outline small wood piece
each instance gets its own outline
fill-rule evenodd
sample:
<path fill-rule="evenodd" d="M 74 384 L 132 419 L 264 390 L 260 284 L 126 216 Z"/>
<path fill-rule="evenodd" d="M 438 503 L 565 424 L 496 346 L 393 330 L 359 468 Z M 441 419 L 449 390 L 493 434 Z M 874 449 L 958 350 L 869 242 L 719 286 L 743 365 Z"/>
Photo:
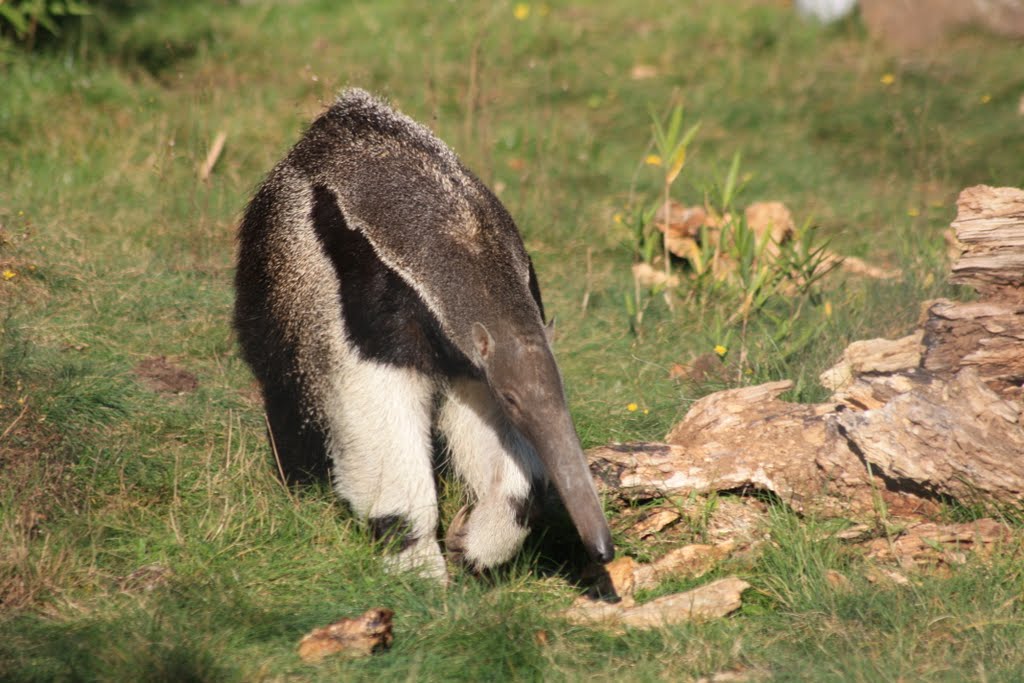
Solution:
<path fill-rule="evenodd" d="M 941 524 L 930 522 L 923 522 L 911 525 L 892 538 L 876 538 L 866 545 L 868 557 L 881 560 L 896 559 L 903 567 L 910 567 L 916 564 L 928 564 L 943 562 L 949 564 L 962 562 L 962 550 L 987 550 L 1012 538 L 1012 533 L 1007 525 L 990 518 L 983 518 L 972 522 L 952 524 Z"/>
<path fill-rule="evenodd" d="M 673 576 L 700 577 L 715 567 L 717 563 L 735 550 L 736 544 L 730 541 L 714 544 L 690 544 L 673 549 L 660 558 L 650 563 L 640 563 L 628 556 L 623 556 L 598 569 L 593 586 L 588 595 L 605 598 L 614 597 L 621 598 L 627 606 L 632 604 L 633 594 L 639 590 L 653 588 L 666 579 Z"/>
<path fill-rule="evenodd" d="M 227 132 L 222 131 L 218 132 L 210 149 L 203 163 L 198 170 L 199 179 L 204 181 L 208 180 L 223 150 L 226 140 Z"/>
<path fill-rule="evenodd" d="M 393 611 L 385 608 L 372 608 L 357 618 L 344 618 L 325 627 L 315 629 L 301 639 L 298 648 L 298 654 L 306 662 L 317 662 L 327 657 L 336 655 L 348 658 L 367 656 L 377 651 L 389 648 L 393 641 L 392 626 Z"/>
<path fill-rule="evenodd" d="M 582 600 L 562 615 L 572 623 L 620 625 L 635 628 L 657 628 L 693 620 L 703 620 L 723 617 L 739 608 L 742 604 L 741 595 L 751 585 L 735 577 L 727 577 L 689 591 L 663 596 L 641 605 Z"/>
<path fill-rule="evenodd" d="M 626 532 L 631 536 L 642 539 L 652 537 L 671 525 L 677 522 L 682 516 L 678 511 L 666 508 L 660 508 L 653 511 L 631 526 Z"/>
<path fill-rule="evenodd" d="M 912 334 L 897 340 L 876 339 L 852 342 L 844 351 L 842 361 L 823 373 L 819 379 L 824 386 L 834 391 L 848 386 L 853 380 L 855 376 L 870 373 L 889 373 L 915 369 L 921 362 L 923 331 L 918 331 Z"/>

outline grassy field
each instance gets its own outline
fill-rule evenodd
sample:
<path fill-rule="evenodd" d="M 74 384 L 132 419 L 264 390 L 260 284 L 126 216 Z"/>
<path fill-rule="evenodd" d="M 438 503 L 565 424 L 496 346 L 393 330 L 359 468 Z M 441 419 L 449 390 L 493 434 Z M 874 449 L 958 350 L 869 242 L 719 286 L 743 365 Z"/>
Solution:
<path fill-rule="evenodd" d="M 856 19 L 827 29 L 797 21 L 785 2 L 436 3 L 225 2 L 133 3 L 133 11 L 96 16 L 77 34 L 28 54 L 12 46 L 0 51 L 0 630 L 0 680 L 687 680 L 738 669 L 772 680 L 1020 680 L 1024 673 L 1021 535 L 998 555 L 916 575 L 906 587 L 867 581 L 863 554 L 832 537 L 823 523 L 775 509 L 764 553 L 731 561 L 715 575 L 736 574 L 753 584 L 739 613 L 711 623 L 623 633 L 568 625 L 556 616 L 577 594 L 565 577 L 557 535 L 532 540 L 514 565 L 487 581 L 458 575 L 448 591 L 415 578 L 387 576 L 363 529 L 322 489 L 287 491 L 275 479 L 255 387 L 237 353 L 230 326 L 235 224 L 254 186 L 344 85 L 374 89 L 437 131 L 500 196 L 519 223 L 558 328 L 557 352 L 584 447 L 633 439 L 659 440 L 697 398 L 721 387 L 792 377 L 799 401 L 824 397 L 816 377 L 852 339 L 903 334 L 914 324 L 923 298 L 963 295 L 945 284 L 944 237 L 959 189 L 977 183 L 1024 186 L 1023 46 L 968 32 L 930 58 L 897 59 L 870 42 Z M 758 199 L 780 199 L 832 249 L 904 272 L 896 281 L 831 276 L 798 301 L 776 296 L 744 327 L 730 320 L 741 302 L 729 287 L 681 299 L 673 312 L 652 296 L 641 324 L 631 324 L 633 236 L 619 219 L 659 195 L 659 168 L 643 162 L 652 150 L 651 111 L 662 117 L 677 103 L 700 128 L 672 194 L 687 204 L 718 196 L 734 153 L 742 153 L 740 206 Z M 305 665 L 295 656 L 295 643 L 310 628 L 382 605 L 396 612 L 395 646 L 389 653 L 360 661 Z M 742 361 L 738 373 L 699 384 L 677 382 L 668 370 L 720 345 Z M 197 171 L 219 130 L 228 142 L 209 180 L 198 180 Z M 153 367 L 191 372 L 169 377 L 185 390 L 154 390 Z M 825 578 L 830 568 L 850 576 L 853 590 L 837 591 Z M 449 491 L 443 507 L 449 517 L 460 503 Z"/>

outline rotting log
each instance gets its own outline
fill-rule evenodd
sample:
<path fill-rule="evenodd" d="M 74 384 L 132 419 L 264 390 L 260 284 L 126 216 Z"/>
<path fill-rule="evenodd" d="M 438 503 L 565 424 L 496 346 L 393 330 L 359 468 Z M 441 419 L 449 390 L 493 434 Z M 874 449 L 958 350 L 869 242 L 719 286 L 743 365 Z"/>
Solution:
<path fill-rule="evenodd" d="M 825 404 L 793 404 L 778 397 L 793 386 L 787 381 L 716 392 L 696 402 L 682 422 L 671 429 L 665 443 L 615 444 L 591 450 L 591 468 L 602 491 L 628 501 L 682 494 L 753 489 L 770 492 L 800 512 L 860 517 L 884 504 L 891 515 L 932 514 L 939 499 L 1017 505 L 1024 497 L 1024 190 L 976 186 L 961 192 L 954 227 L 960 254 L 952 266 L 951 281 L 975 288 L 979 300 L 964 303 L 943 299 L 925 303 L 919 328 L 901 339 L 855 341 L 820 379 L 834 393 Z"/>

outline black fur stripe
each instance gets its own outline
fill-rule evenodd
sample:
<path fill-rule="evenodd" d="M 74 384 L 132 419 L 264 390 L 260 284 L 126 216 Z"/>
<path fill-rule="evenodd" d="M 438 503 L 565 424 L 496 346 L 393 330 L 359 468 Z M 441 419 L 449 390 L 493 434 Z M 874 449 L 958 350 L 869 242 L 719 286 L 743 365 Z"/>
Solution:
<path fill-rule="evenodd" d="M 332 192 L 325 186 L 315 186 L 312 218 L 316 234 L 333 265 L 341 286 L 342 313 L 348 335 L 364 358 L 401 367 L 411 367 L 429 374 L 442 374 L 449 377 L 477 374 L 467 357 L 446 338 L 437 320 L 416 292 L 378 258 L 371 244 L 361 232 L 349 227 Z"/>
<path fill-rule="evenodd" d="M 367 522 L 371 537 L 374 542 L 382 544 L 389 550 L 393 552 L 400 552 L 412 546 L 419 539 L 413 532 L 412 526 L 408 519 L 403 516 L 395 514 L 369 518 Z"/>

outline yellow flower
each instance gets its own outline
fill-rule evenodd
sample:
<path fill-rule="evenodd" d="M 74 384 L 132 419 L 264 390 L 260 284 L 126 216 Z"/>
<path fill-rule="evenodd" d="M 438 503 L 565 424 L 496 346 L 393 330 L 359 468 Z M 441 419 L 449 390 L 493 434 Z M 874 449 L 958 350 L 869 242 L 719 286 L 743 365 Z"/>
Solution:
<path fill-rule="evenodd" d="M 638 410 L 638 404 L 634 402 L 627 404 L 627 410 L 630 412 L 634 412 Z"/>
<path fill-rule="evenodd" d="M 895 76 L 891 73 L 884 73 L 880 79 L 881 83 L 886 86 L 889 86 L 895 83 Z"/>
<path fill-rule="evenodd" d="M 9 269 L 5 269 L 2 273 L 2 278 L 6 281 L 13 279 L 18 274 L 14 271 Z"/>
<path fill-rule="evenodd" d="M 910 207 L 907 212 L 908 216 L 912 217 L 916 217 L 920 215 L 920 210 L 915 207 Z"/>
<path fill-rule="evenodd" d="M 620 213 L 615 213 L 613 216 L 613 221 L 617 224 L 622 224 L 624 219 L 623 220 L 623 215 Z"/>
<path fill-rule="evenodd" d="M 649 409 L 646 409 L 646 408 L 642 411 L 644 415 L 648 415 L 649 413 Z"/>
<path fill-rule="evenodd" d="M 990 94 L 985 94 L 981 96 L 980 100 L 982 104 L 986 104 L 990 102 L 992 98 Z"/>
<path fill-rule="evenodd" d="M 514 8 L 514 16 L 516 20 L 523 21 L 528 17 L 530 13 L 530 6 L 525 3 L 517 3 Z"/>
<path fill-rule="evenodd" d="M 721 357 L 725 356 L 728 350 L 724 345 L 718 345 L 714 346 L 714 352 Z"/>
<path fill-rule="evenodd" d="M 831 318 L 833 311 L 832 305 L 830 301 L 826 301 L 824 304 L 824 313 L 827 318 Z"/>
<path fill-rule="evenodd" d="M 646 156 L 644 160 L 645 164 L 649 165 L 658 166 L 662 165 L 662 159 L 659 155 L 655 154 L 651 154 Z"/>

